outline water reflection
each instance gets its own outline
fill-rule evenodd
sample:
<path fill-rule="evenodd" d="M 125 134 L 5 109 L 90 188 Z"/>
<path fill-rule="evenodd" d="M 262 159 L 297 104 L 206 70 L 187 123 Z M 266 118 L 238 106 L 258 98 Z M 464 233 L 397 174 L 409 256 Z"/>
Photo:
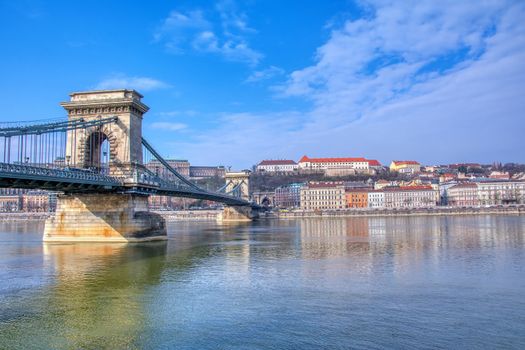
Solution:
<path fill-rule="evenodd" d="M 4 231 L 0 239 L 0 276 L 4 282 L 0 289 L 0 348 L 84 349 L 117 348 L 243 348 L 256 338 L 260 348 L 379 347 L 419 347 L 430 339 L 433 346 L 448 348 L 457 346 L 457 339 L 464 339 L 471 346 L 524 345 L 525 329 L 519 318 L 525 308 L 521 300 L 525 287 L 524 248 L 525 218 L 509 216 L 437 217 L 427 217 L 306 219 L 283 221 L 270 220 L 247 224 L 221 226 L 211 222 L 170 222 L 169 241 L 134 245 L 104 244 L 41 244 L 39 226 L 0 226 Z"/>
<path fill-rule="evenodd" d="M 95 244 L 44 244 L 43 256 L 47 264 L 51 264 L 54 272 L 53 284 L 46 289 L 34 291 L 24 299 L 24 314 L 13 314 L 13 319 L 4 320 L 1 330 L 6 348 L 25 348 L 29 347 L 50 348 L 101 348 L 102 343 L 107 348 L 126 348 L 135 344 L 144 326 L 144 318 L 150 301 L 145 297 L 149 286 L 159 283 L 166 252 L 166 242 L 157 242 L 145 245 Z M 20 343 L 21 338 L 30 343 Z M 11 304 L 11 310 L 17 308 Z M 9 300 L 13 303 L 18 301 Z"/>
<path fill-rule="evenodd" d="M 356 246 L 366 247 L 372 251 L 382 252 L 388 248 L 393 249 L 402 256 L 404 251 L 415 251 L 420 250 L 437 251 L 444 247 L 449 246 L 461 249 L 484 248 L 502 245 L 515 246 L 524 244 L 523 238 L 524 224 L 523 220 L 519 217 L 485 216 L 459 217 L 434 217 L 403 217 L 391 218 L 379 217 L 365 218 L 304 219 L 299 221 L 301 236 L 301 248 L 306 256 L 311 257 L 345 255 Z"/>

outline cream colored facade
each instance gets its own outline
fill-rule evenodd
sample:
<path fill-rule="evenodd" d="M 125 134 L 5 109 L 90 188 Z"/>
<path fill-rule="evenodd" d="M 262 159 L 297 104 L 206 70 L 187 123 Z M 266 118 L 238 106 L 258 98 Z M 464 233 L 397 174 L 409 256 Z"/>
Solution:
<path fill-rule="evenodd" d="M 306 210 L 340 209 L 344 209 L 346 205 L 345 189 L 343 184 L 335 183 L 311 183 L 301 189 L 300 196 L 300 208 Z"/>
<path fill-rule="evenodd" d="M 292 172 L 298 170 L 298 164 L 292 160 L 264 160 L 258 164 L 256 168 L 257 172 Z"/>
<path fill-rule="evenodd" d="M 481 205 L 519 204 L 525 203 L 525 181 L 493 181 L 483 181 L 477 182 L 478 190 L 478 197 Z"/>
<path fill-rule="evenodd" d="M 299 160 L 298 165 L 299 169 L 303 170 L 318 171 L 326 172 L 331 175 L 337 176 L 358 173 L 369 173 L 370 171 L 369 161 L 364 158 L 311 158 L 304 156 Z"/>
<path fill-rule="evenodd" d="M 67 135 L 66 156 L 67 165 L 84 168 L 90 167 L 100 162 L 100 148 L 103 141 L 108 140 L 109 146 L 110 174 L 115 175 L 123 174 L 125 168 L 135 163 L 142 164 L 142 124 L 143 114 L 150 109 L 140 101 L 143 96 L 134 90 L 121 89 L 119 90 L 111 90 L 76 92 L 70 94 L 70 101 L 62 102 L 61 106 L 66 110 L 70 121 L 81 119 L 89 121 L 101 118 L 118 117 L 118 123 L 109 123 L 100 127 L 96 126 L 90 128 L 70 130 Z"/>
<path fill-rule="evenodd" d="M 418 173 L 421 171 L 421 164 L 415 161 L 392 161 L 390 165 L 390 171 L 393 172 L 405 173 L 409 174 Z"/>
<path fill-rule="evenodd" d="M 242 171 L 240 172 L 229 172 L 225 174 L 225 178 L 226 186 L 225 192 L 228 193 L 238 186 L 240 190 L 240 195 L 242 199 L 249 200 L 250 196 L 249 191 L 249 181 L 250 171 Z"/>
<path fill-rule="evenodd" d="M 433 207 L 437 205 L 436 200 L 436 191 L 429 186 L 415 186 L 411 187 L 388 188 L 384 189 L 385 201 L 385 208 L 412 208 Z"/>

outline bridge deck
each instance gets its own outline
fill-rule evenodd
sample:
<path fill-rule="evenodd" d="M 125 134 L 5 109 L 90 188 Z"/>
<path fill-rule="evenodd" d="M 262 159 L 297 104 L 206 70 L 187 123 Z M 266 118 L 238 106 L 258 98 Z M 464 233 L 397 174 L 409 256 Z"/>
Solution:
<path fill-rule="evenodd" d="M 237 188 L 228 193 L 213 192 L 201 188 L 179 173 L 143 138 L 133 142 L 142 142 L 143 151 L 151 155 L 155 161 L 163 167 L 163 174 L 154 173 L 143 164 L 144 158 L 137 156 L 119 162 L 119 158 L 113 159 L 115 149 L 102 150 L 101 145 L 104 140 L 115 142 L 116 137 L 102 132 L 111 126 L 117 128 L 125 121 L 114 115 L 77 117 L 76 115 L 70 119 L 35 123 L 27 125 L 18 125 L 10 124 L 6 127 L 0 127 L 0 149 L 3 148 L 3 162 L 0 162 L 0 187 L 48 190 L 69 193 L 132 193 L 148 195 L 152 194 L 209 200 L 237 206 L 249 206 L 253 204 L 241 197 Z M 85 169 L 101 169 L 101 156 L 108 156 L 106 165 L 111 171 L 112 176 Z M 77 149 L 82 155 L 77 157 Z M 85 139 L 81 138 L 83 130 Z"/>
<path fill-rule="evenodd" d="M 242 199 L 224 194 L 207 191 L 161 180 L 153 181 L 149 179 L 140 181 L 131 177 L 121 179 L 105 175 L 74 169 L 61 169 L 47 168 L 24 165 L 0 163 L 0 187 L 50 190 L 71 193 L 106 193 L 110 192 L 125 193 L 151 194 L 199 199 L 221 202 L 228 205 L 246 206 L 251 204 Z"/>

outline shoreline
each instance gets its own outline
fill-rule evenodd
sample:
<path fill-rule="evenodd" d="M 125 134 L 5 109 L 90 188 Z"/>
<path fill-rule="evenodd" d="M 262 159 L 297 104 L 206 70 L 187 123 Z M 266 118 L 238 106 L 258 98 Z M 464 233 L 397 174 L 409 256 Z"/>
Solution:
<path fill-rule="evenodd" d="M 525 205 L 519 205 L 515 206 L 468 207 L 450 207 L 416 208 L 376 209 L 353 209 L 335 210 L 313 211 L 296 210 L 284 212 L 268 212 L 262 213 L 261 218 L 276 219 L 319 218 L 350 217 L 397 217 L 420 216 L 450 216 L 473 215 L 525 215 Z M 222 210 L 174 210 L 172 211 L 151 211 L 160 215 L 165 219 L 169 221 L 216 221 Z M 55 213 L 43 212 L 41 213 L 0 213 L 0 222 L 39 221 L 43 221 Z"/>
<path fill-rule="evenodd" d="M 525 205 L 519 205 L 517 206 L 502 206 L 480 207 L 446 207 L 424 208 L 408 208 L 386 209 L 354 209 L 336 210 L 314 211 L 307 211 L 297 210 L 285 212 L 267 212 L 262 214 L 260 218 L 277 219 L 319 218 L 348 217 L 397 217 L 420 216 L 450 216 L 473 215 L 525 215 Z M 221 210 L 188 210 L 186 211 L 155 211 L 167 220 L 174 221 L 207 221 L 216 220 Z"/>
<path fill-rule="evenodd" d="M 275 216 L 280 219 L 339 217 L 395 217 L 418 216 L 448 216 L 471 215 L 525 215 L 525 205 L 517 206 L 502 206 L 480 207 L 445 207 L 423 208 L 403 208 L 381 209 L 348 209 L 344 210 L 306 211 L 299 210 L 287 212 L 281 212 L 275 213 Z"/>
<path fill-rule="evenodd" d="M 16 212 L 14 213 L 10 213 L 2 212 L 4 213 L 0 213 L 0 222 L 27 221 L 43 221 L 55 214 L 53 213 L 48 212 L 28 213 L 23 213 L 25 212 L 20 213 Z"/>

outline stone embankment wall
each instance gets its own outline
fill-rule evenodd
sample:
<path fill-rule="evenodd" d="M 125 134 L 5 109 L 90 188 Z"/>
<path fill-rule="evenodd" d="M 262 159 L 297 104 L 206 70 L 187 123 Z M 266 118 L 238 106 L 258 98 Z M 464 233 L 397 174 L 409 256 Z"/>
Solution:
<path fill-rule="evenodd" d="M 42 221 L 55 214 L 53 213 L 46 212 L 30 213 L 26 213 L 22 212 L 24 213 L 0 213 L 0 222 L 23 221 Z"/>
<path fill-rule="evenodd" d="M 166 220 L 217 220 L 218 216 L 221 214 L 221 210 L 181 210 L 179 211 L 155 211 L 155 213 L 161 216 Z"/>
<path fill-rule="evenodd" d="M 314 211 L 300 210 L 285 212 L 279 212 L 275 214 L 279 218 L 286 218 L 317 217 L 330 217 L 375 216 L 415 216 L 438 215 L 487 215 L 492 214 L 521 215 L 525 215 L 525 205 L 517 206 L 503 206 L 481 207 L 445 207 L 423 208 L 416 208 L 376 209 L 357 209 L 335 210 Z"/>

